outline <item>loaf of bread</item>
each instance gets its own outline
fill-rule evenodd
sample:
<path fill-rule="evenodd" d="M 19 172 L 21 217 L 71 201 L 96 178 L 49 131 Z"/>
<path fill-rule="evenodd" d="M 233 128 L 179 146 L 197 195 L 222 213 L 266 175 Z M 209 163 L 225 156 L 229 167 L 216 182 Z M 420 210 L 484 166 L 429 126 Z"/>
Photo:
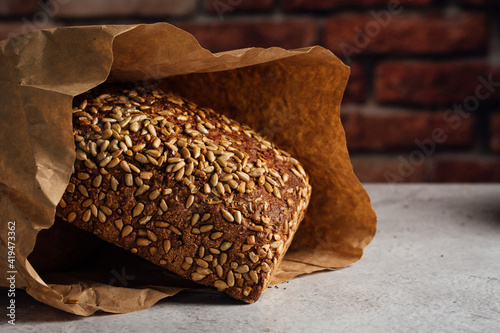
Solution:
<path fill-rule="evenodd" d="M 249 128 L 209 109 L 202 108 L 173 94 L 130 84 L 105 84 L 74 98 L 73 121 L 76 155 L 74 170 L 66 191 L 57 208 L 57 216 L 80 228 L 190 280 L 215 288 L 247 303 L 256 301 L 266 289 L 290 244 L 308 205 L 311 191 L 307 175 L 298 161 L 263 138 Z"/>

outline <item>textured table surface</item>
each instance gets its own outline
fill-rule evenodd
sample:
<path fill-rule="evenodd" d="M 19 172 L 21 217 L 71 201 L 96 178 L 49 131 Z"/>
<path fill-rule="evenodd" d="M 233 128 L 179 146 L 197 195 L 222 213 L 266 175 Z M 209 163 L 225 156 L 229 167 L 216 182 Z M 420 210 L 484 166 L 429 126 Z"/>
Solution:
<path fill-rule="evenodd" d="M 229 332 L 406 332 L 500 332 L 500 185 L 366 185 L 379 218 L 377 235 L 359 262 L 342 270 L 304 276 L 270 289 L 257 303 L 248 305 L 237 302 L 222 294 L 208 293 L 183 293 L 163 301 L 144 311 L 119 315 L 99 314 L 89 317 L 79 317 L 62 312 L 35 301 L 22 292 L 17 294 L 17 315 L 15 327 L 5 324 L 5 313 L 2 317 L 0 331 L 37 332 L 144 332 L 175 331 L 196 332 L 206 331 Z"/>

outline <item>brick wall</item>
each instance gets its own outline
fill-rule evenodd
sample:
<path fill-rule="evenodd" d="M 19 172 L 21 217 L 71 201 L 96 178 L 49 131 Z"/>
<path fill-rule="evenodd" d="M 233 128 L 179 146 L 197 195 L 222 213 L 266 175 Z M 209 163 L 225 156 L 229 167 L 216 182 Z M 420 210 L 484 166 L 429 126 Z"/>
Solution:
<path fill-rule="evenodd" d="M 194 34 L 202 45 L 213 52 L 250 46 L 295 48 L 318 44 L 331 50 L 350 66 L 352 71 L 341 110 L 355 172 L 363 182 L 500 182 L 500 0 L 255 0 L 86 0 L 5 0 L 0 3 L 0 39 L 35 29 L 71 25 L 170 22 Z"/>

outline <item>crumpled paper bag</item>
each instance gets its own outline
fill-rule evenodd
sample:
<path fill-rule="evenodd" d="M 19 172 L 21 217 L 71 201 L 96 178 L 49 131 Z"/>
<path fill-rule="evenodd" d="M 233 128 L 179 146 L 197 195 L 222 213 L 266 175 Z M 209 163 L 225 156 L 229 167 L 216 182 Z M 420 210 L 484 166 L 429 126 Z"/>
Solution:
<path fill-rule="evenodd" d="M 293 50 L 252 48 L 214 53 L 202 48 L 192 35 L 166 23 L 148 25 L 127 25 L 56 28 L 29 33 L 0 42 L 0 91 L 2 103 L 0 107 L 0 256 L 1 286 L 8 287 L 7 274 L 15 274 L 15 287 L 24 289 L 36 299 L 59 309 L 79 315 L 89 315 L 98 310 L 120 313 L 142 310 L 165 298 L 194 285 L 111 245 L 103 243 L 61 222 L 55 223 L 55 208 L 67 186 L 75 158 L 71 119 L 72 98 L 106 81 L 136 81 L 172 90 L 204 107 L 210 107 L 252 127 L 300 160 L 310 175 L 313 192 L 308 211 L 273 282 L 280 283 L 301 274 L 344 267 L 357 261 L 375 234 L 376 217 L 367 194 L 353 173 L 339 116 L 340 103 L 350 70 L 329 51 L 318 46 Z"/>

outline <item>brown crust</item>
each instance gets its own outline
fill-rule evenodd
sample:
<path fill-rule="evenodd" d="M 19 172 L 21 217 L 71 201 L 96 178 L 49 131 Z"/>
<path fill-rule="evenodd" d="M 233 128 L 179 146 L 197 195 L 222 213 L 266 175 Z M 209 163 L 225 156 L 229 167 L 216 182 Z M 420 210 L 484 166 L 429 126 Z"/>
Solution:
<path fill-rule="evenodd" d="M 173 94 L 131 85 L 103 85 L 75 98 L 73 112 L 73 121 L 77 158 L 74 171 L 67 189 L 57 209 L 58 216 L 80 228 L 91 232 L 102 238 L 186 278 L 208 286 L 213 286 L 235 298 L 248 302 L 255 302 L 266 289 L 288 247 L 308 205 L 311 190 L 306 173 L 297 161 L 249 129 L 208 109 L 203 109 Z M 126 184 L 133 178 L 132 187 Z M 210 192 L 205 194 L 208 185 Z"/>

